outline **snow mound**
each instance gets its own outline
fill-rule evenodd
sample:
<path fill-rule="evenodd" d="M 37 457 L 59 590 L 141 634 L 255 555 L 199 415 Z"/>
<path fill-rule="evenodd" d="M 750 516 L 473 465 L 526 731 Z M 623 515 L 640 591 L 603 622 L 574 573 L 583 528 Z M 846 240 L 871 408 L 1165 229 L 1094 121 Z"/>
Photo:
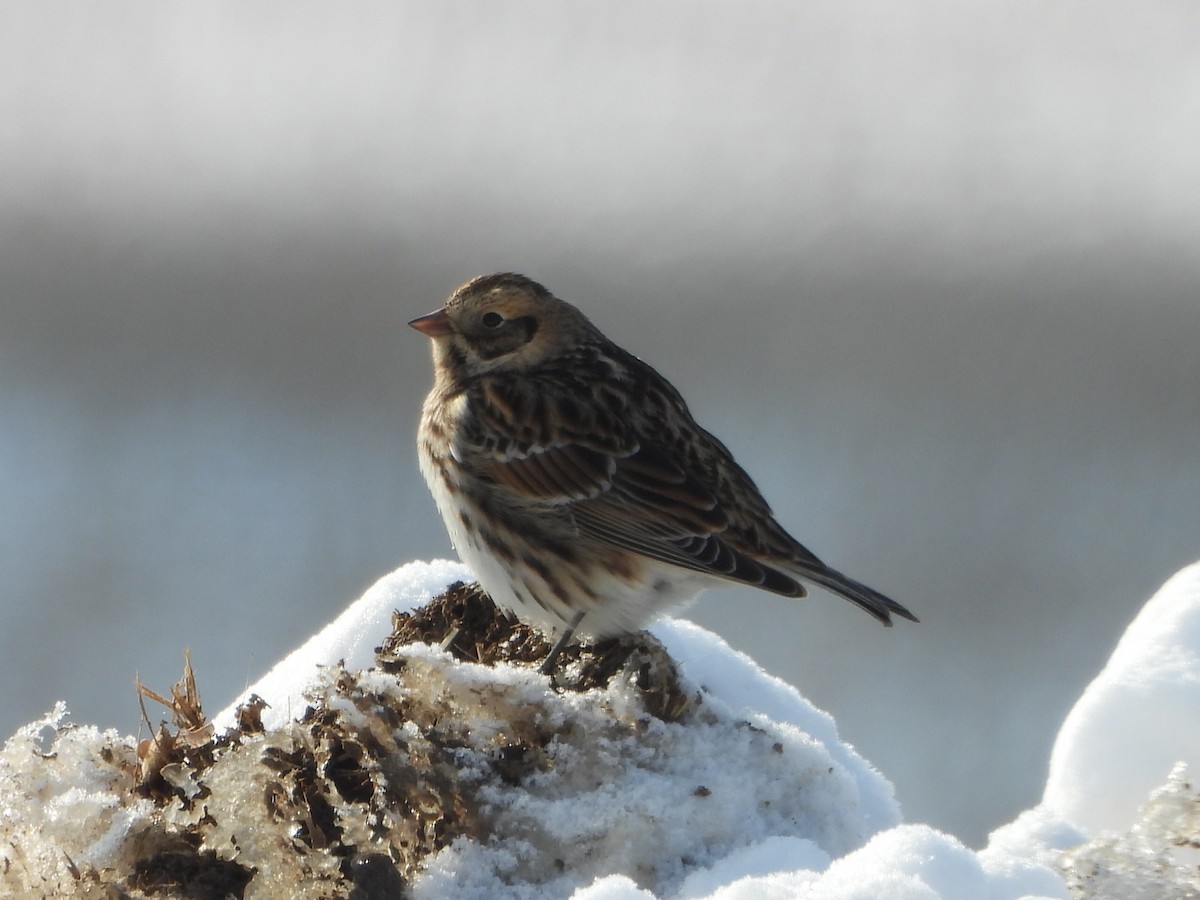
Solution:
<path fill-rule="evenodd" d="M 890 784 L 838 738 L 831 718 L 697 628 L 666 626 L 710 675 L 714 653 L 729 660 L 734 703 L 690 680 L 649 634 L 596 646 L 593 660 L 577 649 L 553 683 L 532 665 L 468 663 L 450 651 L 461 645 L 475 652 L 479 636 L 464 636 L 465 621 L 453 626 L 438 646 L 384 642 L 367 669 L 312 663 L 341 657 L 348 641 L 366 647 L 363 631 L 387 616 L 399 630 L 411 616 L 392 616 L 397 597 L 416 602 L 444 585 L 446 566 L 408 566 L 308 644 L 303 666 L 295 653 L 284 662 L 289 678 L 274 671 L 251 690 L 261 699 L 218 718 L 240 726 L 200 746 L 177 746 L 151 770 L 132 740 L 69 726 L 63 710 L 23 731 L 6 745 L 0 790 L 5 806 L 0 856 L 13 844 L 35 848 L 0 875 L 0 887 L 66 896 L 83 885 L 114 885 L 133 893 L 210 883 L 218 895 L 277 897 L 342 896 L 391 872 L 391 888 L 418 898 L 565 897 L 610 874 L 622 873 L 659 896 L 674 895 L 688 876 L 765 841 L 785 837 L 821 860 L 845 856 L 900 819 Z M 441 602 L 456 610 L 477 595 L 468 588 L 454 585 Z M 62 805 L 88 820 L 53 827 Z M 508 637 L 502 646 L 523 652 L 528 640 Z M 781 718 L 755 709 L 756 695 Z"/>
<path fill-rule="evenodd" d="M 1063 723 L 1052 753 L 1043 803 L 1063 818 L 1092 835 L 1130 830 L 1150 792 L 1164 783 L 1177 763 L 1186 762 L 1193 771 L 1200 769 L 1200 563 L 1179 571 L 1149 600 L 1121 638 L 1107 665 L 1086 689 Z"/>
<path fill-rule="evenodd" d="M 901 824 L 891 785 L 839 738 L 834 720 L 715 637 L 684 621 L 662 621 L 652 633 L 569 651 L 553 680 L 534 669 L 546 642 L 501 616 L 480 616 L 477 590 L 457 584 L 418 611 L 406 613 L 466 574 L 460 565 L 440 562 L 409 564 L 386 578 L 217 717 L 218 738 L 207 728 L 158 737 L 159 746 L 68 722 L 64 706 L 13 735 L 0 752 L 0 894 L 16 896 L 459 898 L 521 897 L 584 900 L 931 900 L 1181 900 L 1200 896 L 1200 799 L 1186 768 L 1195 752 L 1200 686 L 1200 564 L 1173 577 L 1129 628 L 1112 660 L 1076 705 L 1060 733 L 1044 803 L 995 832 L 980 853 L 923 824 Z"/>

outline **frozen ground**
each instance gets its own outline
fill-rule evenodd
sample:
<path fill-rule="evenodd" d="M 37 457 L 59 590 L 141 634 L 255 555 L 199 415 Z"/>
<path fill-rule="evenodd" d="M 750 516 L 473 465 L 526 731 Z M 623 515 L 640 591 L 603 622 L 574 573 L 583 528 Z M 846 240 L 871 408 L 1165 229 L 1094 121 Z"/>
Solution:
<path fill-rule="evenodd" d="M 414 897 L 715 898 L 963 898 L 1179 898 L 1200 896 L 1193 846 L 1200 842 L 1200 801 L 1188 778 L 1200 758 L 1200 563 L 1178 573 L 1148 602 L 1064 723 L 1055 747 L 1043 803 L 996 832 L 980 852 L 921 823 L 903 823 L 890 783 L 838 737 L 834 720 L 711 634 L 681 620 L 665 620 L 651 629 L 675 660 L 691 706 L 678 717 L 651 715 L 641 704 L 636 671 L 582 694 L 555 690 L 529 667 L 459 662 L 435 647 L 407 647 L 394 672 L 380 670 L 374 648 L 390 630 L 392 610 L 417 607 L 466 572 L 457 563 L 411 563 L 387 577 L 249 690 L 267 700 L 262 734 L 248 735 L 200 763 L 163 767 L 164 793 L 139 791 L 145 766 L 132 738 L 69 723 L 62 707 L 12 736 L 0 756 L 0 888 L 20 896 L 87 894 L 156 840 L 165 848 L 157 861 L 192 852 L 221 876 L 246 877 L 246 897 L 327 895 L 352 869 L 354 898 L 385 897 L 402 890 L 380 854 L 414 818 L 379 798 L 412 775 L 366 763 L 383 743 L 412 764 L 429 802 L 453 800 L 454 815 L 433 818 L 409 843 L 427 841 L 429 850 L 406 889 Z M 303 768 L 306 759 L 335 782 L 320 798 Z M 258 763 L 274 752 L 276 780 L 264 780 Z M 214 718 L 219 731 L 234 724 L 236 703 Z M 295 721 L 310 705 L 324 711 L 301 728 Z M 355 869 L 336 856 L 344 847 L 356 847 Z M 513 761 L 504 752 L 517 746 L 535 753 Z M 172 829 L 188 830 L 193 844 L 180 844 Z"/>

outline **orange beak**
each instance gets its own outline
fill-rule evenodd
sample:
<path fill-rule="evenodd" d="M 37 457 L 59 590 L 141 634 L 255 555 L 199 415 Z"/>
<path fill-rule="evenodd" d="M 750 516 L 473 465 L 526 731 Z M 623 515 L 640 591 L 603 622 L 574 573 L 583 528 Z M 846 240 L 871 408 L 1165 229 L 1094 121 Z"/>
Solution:
<path fill-rule="evenodd" d="M 443 308 L 431 313 L 414 319 L 408 322 L 410 326 L 431 338 L 447 336 L 454 333 L 453 324 Z"/>

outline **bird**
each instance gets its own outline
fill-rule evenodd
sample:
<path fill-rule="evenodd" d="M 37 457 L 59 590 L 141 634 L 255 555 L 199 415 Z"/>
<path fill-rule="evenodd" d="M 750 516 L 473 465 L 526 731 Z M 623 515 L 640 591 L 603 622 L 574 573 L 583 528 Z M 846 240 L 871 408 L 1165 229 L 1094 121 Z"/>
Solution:
<path fill-rule="evenodd" d="M 582 312 L 525 275 L 503 272 L 475 277 L 454 290 L 441 308 L 407 323 L 432 341 L 434 381 L 422 407 L 417 441 L 420 468 L 457 553 L 499 607 L 559 638 L 540 669 L 551 673 L 560 652 L 576 634 L 598 639 L 638 631 L 659 615 L 683 607 L 705 588 L 737 582 L 788 597 L 805 597 L 810 583 L 843 597 L 889 627 L 893 616 L 919 621 L 904 605 L 826 565 L 780 525 L 762 494 L 725 445 L 696 422 L 679 391 L 654 368 L 608 339 Z"/>

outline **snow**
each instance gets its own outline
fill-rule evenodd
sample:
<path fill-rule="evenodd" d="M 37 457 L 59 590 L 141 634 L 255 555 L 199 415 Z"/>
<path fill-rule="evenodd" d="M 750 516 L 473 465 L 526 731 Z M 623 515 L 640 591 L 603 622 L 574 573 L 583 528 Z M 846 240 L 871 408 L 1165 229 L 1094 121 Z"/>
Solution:
<path fill-rule="evenodd" d="M 457 562 L 412 562 L 386 577 L 215 718 L 218 730 L 233 724 L 235 706 L 253 693 L 265 699 L 264 726 L 286 730 L 317 693 L 351 726 L 370 727 L 371 703 L 405 703 L 430 684 L 439 702 L 463 718 L 462 766 L 478 765 L 464 740 L 495 741 L 522 716 L 557 736 L 546 748 L 548 764 L 516 786 L 486 782 L 479 766 L 472 796 L 494 835 L 483 843 L 461 835 L 429 857 L 410 889 L 414 897 L 569 897 L 573 900 L 770 900 L 784 897 L 817 900 L 1005 900 L 1197 897 L 1200 889 L 1195 860 L 1173 846 L 1200 838 L 1200 795 L 1189 781 L 1200 757 L 1200 563 L 1179 572 L 1150 600 L 1127 630 L 1111 659 L 1068 715 L 1055 744 L 1043 803 L 992 834 L 987 848 L 977 851 L 926 825 L 902 822 L 891 784 L 838 735 L 835 720 L 717 637 L 683 620 L 662 620 L 651 629 L 676 661 L 700 711 L 683 722 L 644 716 L 631 682 L 582 693 L 556 692 L 530 667 L 461 663 L 437 648 L 407 647 L 404 683 L 372 667 L 375 646 L 388 633 L 393 610 L 409 610 L 469 573 Z M 0 847 L 21 848 L 18 860 L 0 848 L 1 891 L 17 876 L 23 885 L 71 885 L 71 865 L 116 866 L 150 800 L 125 801 L 129 784 L 118 784 L 137 763 L 128 738 L 86 726 L 69 726 L 62 707 L 11 737 L 0 754 Z"/>
<path fill-rule="evenodd" d="M 1142 609 L 1121 638 L 1107 665 L 1086 689 L 1063 723 L 1054 747 L 1043 803 L 1062 817 L 1090 833 L 1129 830 L 1151 791 L 1165 782 L 1177 762 L 1186 762 L 1193 772 L 1200 771 L 1200 563 L 1176 573 Z"/>
<path fill-rule="evenodd" d="M 825 745 L 790 724 L 732 714 L 707 696 L 687 722 L 667 722 L 646 716 L 630 682 L 617 682 L 605 690 L 547 695 L 544 677 L 528 668 L 497 687 L 492 668 L 460 663 L 453 666 L 454 688 L 438 690 L 443 701 L 460 710 L 481 696 L 480 708 L 496 710 L 495 720 L 474 728 L 476 741 L 532 714 L 558 736 L 547 749 L 551 759 L 519 784 L 490 783 L 475 794 L 480 814 L 489 820 L 492 839 L 486 844 L 460 838 L 427 861 L 424 877 L 413 886 L 417 898 L 568 897 L 577 886 L 616 871 L 633 873 L 665 894 L 674 894 L 692 868 L 717 862 L 747 842 L 775 834 L 801 835 L 832 856 L 841 856 L 864 844 L 876 829 L 899 822 L 890 785 L 844 744 Z M 425 673 L 443 667 L 445 654 L 433 649 L 406 654 L 405 681 L 418 685 Z M 532 885 L 527 893 L 512 886 L 522 880 Z"/>

